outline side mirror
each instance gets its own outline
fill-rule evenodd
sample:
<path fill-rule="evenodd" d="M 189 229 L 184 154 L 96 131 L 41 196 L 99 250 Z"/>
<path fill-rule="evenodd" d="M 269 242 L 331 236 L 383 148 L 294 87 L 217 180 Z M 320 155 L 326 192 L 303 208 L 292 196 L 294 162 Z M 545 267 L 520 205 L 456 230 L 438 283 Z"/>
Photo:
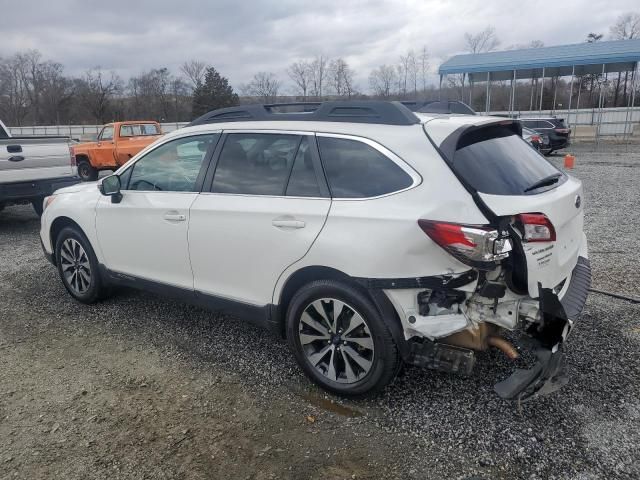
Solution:
<path fill-rule="evenodd" d="M 111 197 L 112 203 L 118 203 L 122 200 L 121 188 L 121 184 L 119 176 L 114 174 L 107 177 L 103 179 L 99 185 L 99 189 L 102 195 L 109 196 Z"/>

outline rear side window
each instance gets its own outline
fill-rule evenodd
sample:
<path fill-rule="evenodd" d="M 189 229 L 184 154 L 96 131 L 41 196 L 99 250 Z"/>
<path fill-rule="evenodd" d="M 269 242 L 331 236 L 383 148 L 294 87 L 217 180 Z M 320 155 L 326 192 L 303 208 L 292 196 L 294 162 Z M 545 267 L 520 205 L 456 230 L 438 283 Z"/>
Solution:
<path fill-rule="evenodd" d="M 369 198 L 402 190 L 412 185 L 413 181 L 411 176 L 390 159 L 377 150 L 365 143 L 349 139 L 319 136 L 318 141 L 322 162 L 333 198 Z"/>
<path fill-rule="evenodd" d="M 462 137 L 450 165 L 455 172 L 472 188 L 482 193 L 501 195 L 524 195 L 537 193 L 554 188 L 566 178 L 560 171 L 510 129 L 503 126 L 494 126 L 475 131 Z M 557 181 L 552 181 L 534 189 L 530 188 L 542 180 L 557 177 Z"/>
<path fill-rule="evenodd" d="M 213 179 L 212 192 L 219 193 L 280 196 L 284 194 L 288 179 L 302 138 L 296 135 L 278 134 L 246 133 L 248 134 L 229 134 L 220 155 Z"/>

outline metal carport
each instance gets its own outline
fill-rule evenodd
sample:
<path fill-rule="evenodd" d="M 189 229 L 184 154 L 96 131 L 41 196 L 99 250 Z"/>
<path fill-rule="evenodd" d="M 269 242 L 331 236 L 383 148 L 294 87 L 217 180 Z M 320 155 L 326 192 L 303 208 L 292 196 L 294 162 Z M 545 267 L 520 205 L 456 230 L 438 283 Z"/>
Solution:
<path fill-rule="evenodd" d="M 609 41 L 503 51 L 474 54 L 456 55 L 442 64 L 439 69 L 441 90 L 443 78 L 449 75 L 462 75 L 462 85 L 463 99 L 465 80 L 469 82 L 471 95 L 476 82 L 486 82 L 486 92 L 485 112 L 489 113 L 491 106 L 491 81 L 511 81 L 511 95 L 509 105 L 509 115 L 515 108 L 515 91 L 517 80 L 539 78 L 540 82 L 540 100 L 538 110 L 541 112 L 545 78 L 571 76 L 570 93 L 568 111 L 570 116 L 572 108 L 574 79 L 589 74 L 600 74 L 606 77 L 608 73 L 631 72 L 631 93 L 627 101 L 627 124 L 630 110 L 635 106 L 636 81 L 638 74 L 638 63 L 640 59 L 640 39 Z M 601 113 L 603 106 L 602 88 L 600 85 L 598 97 L 598 108 Z M 578 99 L 575 108 L 579 108 L 580 94 L 581 88 L 578 88 Z M 628 130 L 625 123 L 625 137 Z"/>

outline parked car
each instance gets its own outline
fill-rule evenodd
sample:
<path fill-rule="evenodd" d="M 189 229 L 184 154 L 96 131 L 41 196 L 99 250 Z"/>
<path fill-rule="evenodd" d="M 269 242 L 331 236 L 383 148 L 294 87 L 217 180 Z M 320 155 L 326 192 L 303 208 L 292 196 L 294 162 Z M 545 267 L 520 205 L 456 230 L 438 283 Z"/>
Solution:
<path fill-rule="evenodd" d="M 70 153 L 70 147 L 73 142 L 69 137 L 55 136 L 26 136 L 14 137 L 0 120 L 0 211 L 7 205 L 28 202 L 32 204 L 36 213 L 41 214 L 44 197 L 53 193 L 56 189 L 77 183 L 79 180 L 73 159 Z"/>
<path fill-rule="evenodd" d="M 497 346 L 512 359 L 520 353 L 502 334 L 507 331 L 520 331 L 539 360 L 529 370 L 519 370 L 495 386 L 500 397 L 519 400 L 555 390 L 563 384 L 562 363 L 565 341 L 584 305 L 590 283 L 590 269 L 583 226 L 582 182 L 555 168 L 522 140 L 519 122 L 491 117 L 416 114 L 397 102 L 362 101 L 358 102 L 326 102 L 305 113 L 275 113 L 274 106 L 240 106 L 209 112 L 184 128 L 166 135 L 113 174 L 95 183 L 69 187 L 46 199 L 40 235 L 46 257 L 57 267 L 62 282 L 72 297 L 86 304 L 107 296 L 111 284 L 145 289 L 234 314 L 244 321 L 253 321 L 285 336 L 302 370 L 319 386 L 337 394 L 357 396 L 373 393 L 391 382 L 404 362 L 451 372 L 471 373 L 478 351 Z"/>
<path fill-rule="evenodd" d="M 547 155 L 551 152 L 551 146 L 549 137 L 545 134 L 541 134 L 533 130 L 523 127 L 522 130 L 522 136 L 524 140 L 541 153 Z"/>
<path fill-rule="evenodd" d="M 541 134 L 548 135 L 551 145 L 551 150 L 547 153 L 550 154 L 554 151 L 564 149 L 570 145 L 570 139 L 571 129 L 565 125 L 564 119 L 555 117 L 542 117 L 540 118 L 520 118 L 523 127 L 525 127 L 535 131 Z"/>
<path fill-rule="evenodd" d="M 162 134 L 160 124 L 149 121 L 131 121 L 129 122 L 117 122 L 105 125 L 100 132 L 96 142 L 83 143 L 73 146 L 73 152 L 78 168 L 78 173 L 83 181 L 96 181 L 101 170 L 114 170 L 123 165 L 136 154 L 152 143 Z"/>

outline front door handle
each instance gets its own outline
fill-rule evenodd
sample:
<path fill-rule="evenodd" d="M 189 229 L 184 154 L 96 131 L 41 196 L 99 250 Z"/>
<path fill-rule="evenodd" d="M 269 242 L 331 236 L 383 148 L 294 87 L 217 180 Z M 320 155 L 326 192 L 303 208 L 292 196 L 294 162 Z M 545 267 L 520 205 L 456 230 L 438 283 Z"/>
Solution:
<path fill-rule="evenodd" d="M 24 156 L 18 155 L 16 156 L 12 156 L 8 158 L 9 161 L 16 162 L 22 161 L 26 158 Z"/>
<path fill-rule="evenodd" d="M 6 148 L 8 153 L 20 153 L 22 152 L 22 148 L 21 145 L 7 145 L 7 147 Z"/>
<path fill-rule="evenodd" d="M 272 225 L 279 228 L 293 228 L 295 229 L 304 228 L 306 225 L 304 221 L 294 220 L 275 219 L 272 221 Z"/>
<path fill-rule="evenodd" d="M 182 214 L 174 213 L 165 213 L 163 216 L 164 219 L 171 222 L 181 222 L 186 220 L 186 215 Z"/>

